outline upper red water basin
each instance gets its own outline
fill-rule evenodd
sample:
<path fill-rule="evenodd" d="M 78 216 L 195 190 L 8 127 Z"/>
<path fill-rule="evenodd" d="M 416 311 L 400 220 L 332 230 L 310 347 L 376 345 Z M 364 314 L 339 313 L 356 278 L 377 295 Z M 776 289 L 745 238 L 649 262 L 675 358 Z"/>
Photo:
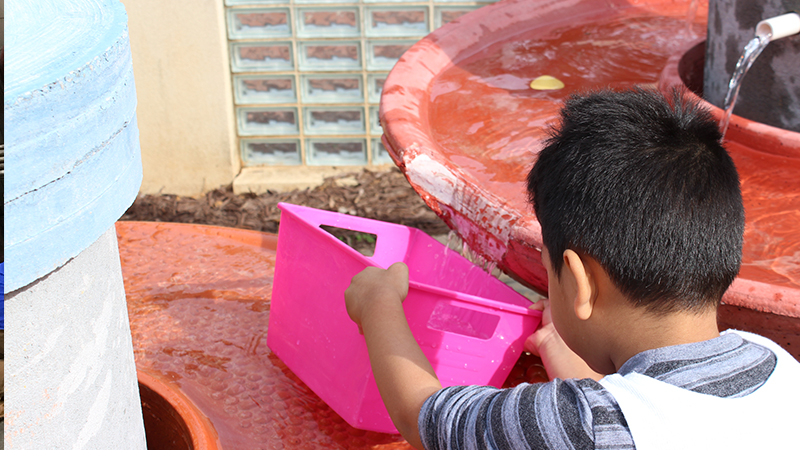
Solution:
<path fill-rule="evenodd" d="M 506 271 L 537 290 L 546 291 L 546 276 L 540 260 L 541 229 L 526 199 L 524 181 L 550 125 L 554 125 L 562 102 L 572 93 L 595 88 L 658 84 L 659 76 L 674 54 L 681 54 L 705 36 L 707 3 L 684 1 L 658 1 L 624 2 L 507 0 L 468 14 L 429 35 L 408 51 L 391 72 L 384 87 L 380 113 L 386 148 L 422 198 L 475 250 L 498 263 Z M 746 289 L 749 295 L 782 299 L 775 312 L 800 317 L 800 308 L 800 233 L 796 225 L 800 208 L 800 177 L 796 177 L 798 160 L 754 150 L 753 146 L 732 142 L 728 145 L 740 171 L 747 213 L 746 247 L 742 277 L 758 281 L 744 285 L 738 279 L 731 290 Z M 529 82 L 544 74 L 560 79 L 566 87 L 558 90 L 532 90 Z"/>

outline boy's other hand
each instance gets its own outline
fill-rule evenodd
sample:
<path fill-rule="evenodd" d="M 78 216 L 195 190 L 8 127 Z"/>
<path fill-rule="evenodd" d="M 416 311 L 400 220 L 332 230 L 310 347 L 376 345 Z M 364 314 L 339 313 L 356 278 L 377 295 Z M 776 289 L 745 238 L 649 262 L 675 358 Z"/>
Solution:
<path fill-rule="evenodd" d="M 405 263 L 399 262 L 393 264 L 386 270 L 375 267 L 368 267 L 353 277 L 350 284 L 345 293 L 346 307 L 349 317 L 359 326 L 359 332 L 363 334 L 362 329 L 362 319 L 374 307 L 378 307 L 385 302 L 392 302 L 403 303 L 408 293 L 409 283 L 408 268 Z"/>
<path fill-rule="evenodd" d="M 584 360 L 569 348 L 561 337 L 553 324 L 549 299 L 542 299 L 529 307 L 543 312 L 540 327 L 530 336 L 525 340 L 524 349 L 540 357 L 550 379 L 559 378 L 563 379 L 574 378 L 591 378 L 599 381 L 604 375 L 593 371 Z"/>

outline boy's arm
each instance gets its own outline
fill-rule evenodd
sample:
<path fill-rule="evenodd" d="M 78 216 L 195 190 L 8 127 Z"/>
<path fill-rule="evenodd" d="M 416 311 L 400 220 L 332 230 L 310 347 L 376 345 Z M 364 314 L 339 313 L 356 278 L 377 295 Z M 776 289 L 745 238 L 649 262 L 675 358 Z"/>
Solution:
<path fill-rule="evenodd" d="M 558 333 L 552 322 L 550 310 L 549 300 L 541 300 L 530 307 L 533 309 L 538 309 L 543 311 L 541 326 L 525 341 L 524 349 L 540 357 L 550 379 L 559 378 L 563 379 L 576 378 L 580 379 L 589 378 L 599 381 L 604 375 L 593 371 L 588 364 L 569 348 Z"/>
<path fill-rule="evenodd" d="M 401 304 L 408 292 L 408 267 L 402 263 L 396 263 L 386 270 L 370 267 L 355 276 L 345 294 L 347 310 L 351 318 L 359 327 L 365 337 L 373 372 L 379 391 L 393 422 L 405 439 L 416 448 L 422 448 L 418 427 L 418 419 L 421 408 L 426 399 L 442 388 L 430 364 L 412 335 Z"/>

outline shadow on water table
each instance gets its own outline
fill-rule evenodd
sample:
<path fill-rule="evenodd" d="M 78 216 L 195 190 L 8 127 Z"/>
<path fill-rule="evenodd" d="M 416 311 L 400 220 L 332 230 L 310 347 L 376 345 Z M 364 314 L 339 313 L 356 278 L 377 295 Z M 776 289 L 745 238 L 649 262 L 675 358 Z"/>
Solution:
<path fill-rule="evenodd" d="M 399 436 L 359 430 L 350 426 L 324 403 L 277 358 L 266 345 L 277 236 L 265 233 L 217 227 L 168 223 L 118 222 L 117 230 L 137 368 L 161 381 L 187 399 L 207 419 L 217 436 L 218 449 L 303 449 L 307 448 L 376 449 L 412 448 Z M 506 387 L 525 381 L 546 381 L 540 359 L 524 354 L 507 378 Z"/>

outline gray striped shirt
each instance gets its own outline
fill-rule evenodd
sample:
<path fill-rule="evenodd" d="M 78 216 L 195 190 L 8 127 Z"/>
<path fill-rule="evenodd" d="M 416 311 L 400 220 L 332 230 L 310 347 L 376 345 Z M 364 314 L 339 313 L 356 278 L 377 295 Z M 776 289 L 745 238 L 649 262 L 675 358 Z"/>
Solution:
<path fill-rule="evenodd" d="M 418 422 L 421 439 L 426 449 L 635 449 L 626 420 L 613 396 L 596 381 L 589 379 L 556 379 L 546 383 L 524 384 L 508 389 L 479 386 L 456 386 L 443 389 L 431 396 L 423 405 Z M 743 396 L 755 390 L 768 379 L 776 364 L 776 355 L 767 348 L 745 340 L 737 334 L 729 333 L 711 340 L 650 350 L 637 354 L 626 362 L 618 372 L 623 375 L 637 372 L 676 386 L 715 396 L 733 398 Z"/>

